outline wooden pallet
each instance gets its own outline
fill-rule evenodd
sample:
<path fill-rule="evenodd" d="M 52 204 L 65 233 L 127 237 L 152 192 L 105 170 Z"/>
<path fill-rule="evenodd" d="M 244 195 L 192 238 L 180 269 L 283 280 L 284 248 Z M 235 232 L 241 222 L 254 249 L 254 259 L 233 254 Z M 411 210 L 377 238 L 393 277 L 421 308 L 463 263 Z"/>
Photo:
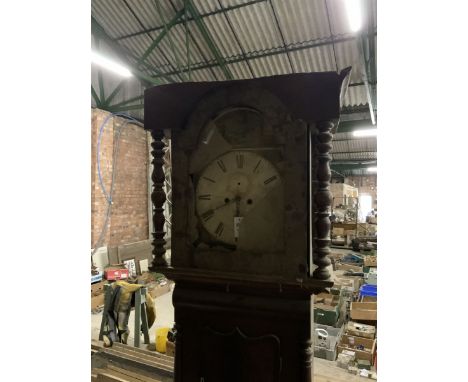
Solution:
<path fill-rule="evenodd" d="M 136 372 L 130 371 L 126 369 L 120 368 L 113 365 L 109 365 L 104 368 L 96 368 L 92 369 L 91 381 L 100 382 L 161 382 L 161 380 L 149 377 Z"/>
<path fill-rule="evenodd" d="M 103 347 L 102 343 L 96 341 L 92 341 L 91 348 L 92 352 L 97 353 L 107 359 L 115 362 L 121 365 L 127 365 L 136 369 L 140 369 L 149 373 L 166 377 L 173 377 L 174 369 L 174 358 L 154 351 L 150 351 L 118 343 L 114 343 L 112 347 L 108 348 Z"/>

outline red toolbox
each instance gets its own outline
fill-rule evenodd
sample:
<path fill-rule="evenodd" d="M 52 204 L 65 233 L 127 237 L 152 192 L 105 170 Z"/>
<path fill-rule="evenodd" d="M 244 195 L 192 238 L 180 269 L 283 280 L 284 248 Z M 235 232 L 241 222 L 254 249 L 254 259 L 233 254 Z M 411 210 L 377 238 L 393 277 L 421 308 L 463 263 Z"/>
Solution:
<path fill-rule="evenodd" d="M 129 277 L 129 273 L 128 269 L 114 268 L 109 268 L 105 270 L 104 275 L 105 279 L 108 280 L 119 280 L 126 279 Z"/>

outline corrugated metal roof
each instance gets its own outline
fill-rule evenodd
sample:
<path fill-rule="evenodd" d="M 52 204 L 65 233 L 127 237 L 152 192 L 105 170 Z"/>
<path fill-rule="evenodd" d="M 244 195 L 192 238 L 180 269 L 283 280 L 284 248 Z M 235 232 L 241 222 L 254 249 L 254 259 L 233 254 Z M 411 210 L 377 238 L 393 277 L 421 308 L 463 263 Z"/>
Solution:
<path fill-rule="evenodd" d="M 198 12 L 203 16 L 201 20 L 226 63 L 227 68 L 235 79 L 243 79 L 296 72 L 335 71 L 352 65 L 350 84 L 358 84 L 349 88 L 344 99 L 344 107 L 359 107 L 367 104 L 367 97 L 360 66 L 360 54 L 356 40 L 351 33 L 343 6 L 343 0 L 210 0 L 198 1 L 192 0 Z M 103 28 L 107 34 L 136 57 L 141 57 L 151 44 L 163 31 L 164 25 L 173 19 L 177 11 L 183 9 L 185 0 L 156 0 L 160 6 L 160 13 L 155 5 L 155 0 L 92 0 L 92 15 Z M 147 58 L 140 70 L 146 74 L 155 76 L 159 73 L 169 73 L 173 81 L 188 81 L 188 74 L 173 74 L 187 67 L 188 61 L 186 53 L 187 29 L 189 33 L 188 40 L 192 81 L 225 80 L 226 76 L 215 59 L 215 55 L 204 38 L 194 20 L 173 26 L 157 47 Z M 343 133 L 337 133 L 333 144 L 334 160 L 356 159 L 360 160 L 375 159 L 376 138 L 341 140 L 337 138 Z M 137 81 L 132 79 L 115 98 L 113 104 L 141 94 L 143 87 L 136 86 Z M 103 72 L 105 80 L 105 92 L 108 96 L 121 80 Z M 370 0 L 367 5 L 376 21 L 376 0 Z M 92 83 L 96 89 L 98 85 L 96 71 L 93 67 Z M 142 111 L 136 110 L 131 114 L 142 118 Z M 224 12 L 220 11 L 233 6 L 238 7 Z M 168 82 L 161 77 L 161 83 Z M 346 139 L 352 138 L 345 133 Z"/>

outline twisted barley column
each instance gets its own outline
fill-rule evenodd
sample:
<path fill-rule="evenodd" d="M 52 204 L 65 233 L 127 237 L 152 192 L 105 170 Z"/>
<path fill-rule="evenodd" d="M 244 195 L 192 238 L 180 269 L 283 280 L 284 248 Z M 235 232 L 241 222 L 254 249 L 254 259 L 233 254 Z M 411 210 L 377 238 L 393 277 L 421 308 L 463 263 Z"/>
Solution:
<path fill-rule="evenodd" d="M 303 381 L 306 382 L 312 382 L 313 380 L 313 353 L 314 355 L 313 346 L 313 342 L 312 340 L 308 340 L 304 342 L 303 341 L 303 346 L 302 353 L 303 351 L 304 372 L 304 376 Z"/>
<path fill-rule="evenodd" d="M 166 242 L 164 238 L 165 234 L 164 229 L 165 220 L 164 213 L 164 204 L 166 200 L 166 195 L 163 188 L 165 179 L 163 168 L 164 162 L 164 151 L 165 145 L 163 141 L 164 135 L 163 130 L 157 129 L 153 129 L 151 133 L 153 140 L 151 144 L 152 150 L 151 152 L 153 169 L 152 173 L 153 191 L 151 195 L 151 199 L 153 204 L 153 234 L 152 232 L 153 240 L 152 242 L 153 248 L 152 252 L 153 256 L 153 260 L 151 266 L 151 270 L 155 270 L 155 268 L 168 266 L 167 262 L 164 256 L 166 251 L 165 246 Z"/>
<path fill-rule="evenodd" d="M 332 200 L 332 195 L 329 190 L 331 174 L 329 163 L 331 159 L 329 153 L 332 148 L 331 141 L 333 137 L 331 130 L 334 125 L 331 121 L 322 121 L 317 124 L 318 133 L 316 136 L 315 147 L 316 149 L 315 154 L 316 164 L 315 183 L 317 190 L 314 196 L 314 213 L 315 217 L 314 244 L 313 256 L 314 260 L 314 264 L 318 266 L 313 273 L 313 278 L 320 280 L 328 280 L 330 276 L 327 268 L 331 263 L 328 257 L 330 241 L 330 226 L 329 211 Z"/>

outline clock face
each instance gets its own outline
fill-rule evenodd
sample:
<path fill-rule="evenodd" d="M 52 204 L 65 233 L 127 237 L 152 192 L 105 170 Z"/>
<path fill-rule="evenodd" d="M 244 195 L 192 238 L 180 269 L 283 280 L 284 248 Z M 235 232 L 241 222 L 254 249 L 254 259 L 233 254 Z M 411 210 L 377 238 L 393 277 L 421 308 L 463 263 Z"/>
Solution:
<path fill-rule="evenodd" d="M 280 233 L 282 217 L 283 194 L 281 177 L 274 165 L 265 158 L 251 151 L 239 151 L 229 152 L 217 158 L 201 171 L 196 188 L 196 210 L 199 221 L 202 226 L 209 234 L 212 243 L 231 249 L 235 249 L 255 251 L 274 250 Z"/>

